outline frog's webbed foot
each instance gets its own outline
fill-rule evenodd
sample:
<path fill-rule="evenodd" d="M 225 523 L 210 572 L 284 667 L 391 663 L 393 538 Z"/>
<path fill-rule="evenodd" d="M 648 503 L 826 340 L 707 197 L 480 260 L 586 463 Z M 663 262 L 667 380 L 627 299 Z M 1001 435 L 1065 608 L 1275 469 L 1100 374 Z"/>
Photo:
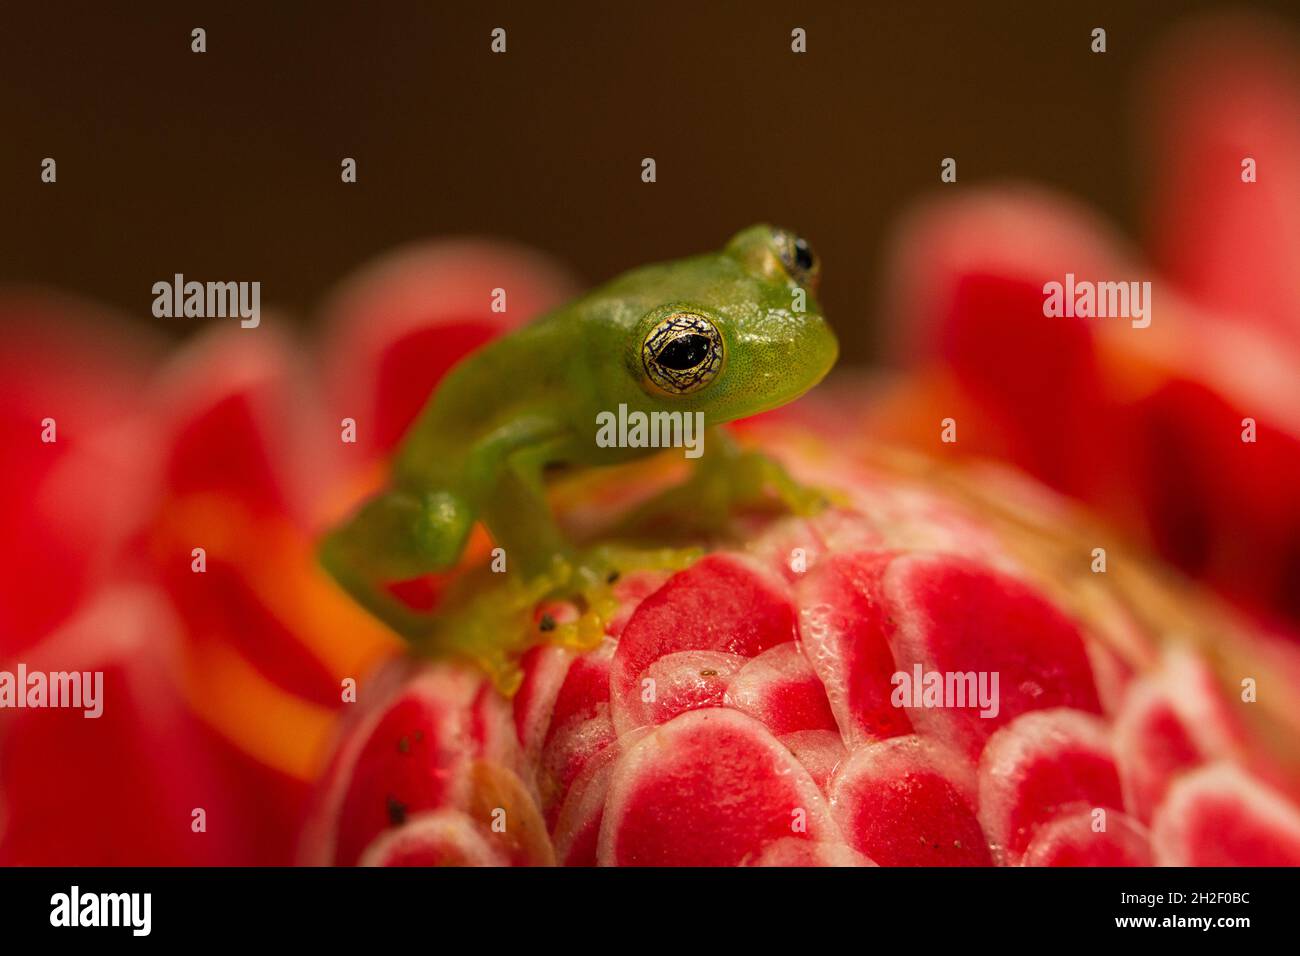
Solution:
<path fill-rule="evenodd" d="M 816 488 L 803 485 L 791 476 L 780 462 L 760 451 L 742 448 L 720 428 L 708 432 L 705 452 L 686 481 L 656 496 L 637 509 L 620 524 L 618 532 L 638 537 L 654 532 L 669 536 L 718 535 L 725 533 L 736 515 L 741 512 L 783 510 L 799 516 L 811 516 L 823 510 L 830 502 L 827 494 Z"/>
<path fill-rule="evenodd" d="M 328 533 L 321 541 L 318 555 L 327 572 L 364 607 L 407 639 L 417 639 L 432 627 L 433 615 L 411 609 L 387 590 L 387 584 L 452 567 L 462 551 L 472 523 L 472 513 L 464 500 L 448 492 L 415 493 L 386 492 L 367 500 L 351 518 Z"/>
<path fill-rule="evenodd" d="M 696 472 L 700 479 L 718 485 L 731 511 L 762 507 L 776 501 L 792 514 L 805 517 L 818 513 L 830 504 L 826 494 L 817 488 L 799 483 L 778 460 L 760 451 L 742 448 L 722 430 L 717 429 L 714 449 L 717 453 L 712 460 L 702 458 Z"/>
<path fill-rule="evenodd" d="M 565 549 L 554 553 L 548 568 L 540 573 L 522 570 L 499 575 L 485 569 L 458 582 L 443 604 L 433 631 L 413 644 L 416 652 L 431 656 L 453 656 L 468 660 L 488 673 L 501 692 L 512 694 L 522 678 L 519 662 L 522 653 L 534 645 L 549 644 L 580 652 L 595 649 L 605 637 L 607 625 L 622 604 L 614 592 L 620 579 L 633 572 L 648 570 L 680 571 L 700 555 L 698 549 L 652 548 L 642 549 L 613 545 L 601 545 L 581 550 Z M 549 605 L 565 612 L 557 615 L 544 609 Z"/>

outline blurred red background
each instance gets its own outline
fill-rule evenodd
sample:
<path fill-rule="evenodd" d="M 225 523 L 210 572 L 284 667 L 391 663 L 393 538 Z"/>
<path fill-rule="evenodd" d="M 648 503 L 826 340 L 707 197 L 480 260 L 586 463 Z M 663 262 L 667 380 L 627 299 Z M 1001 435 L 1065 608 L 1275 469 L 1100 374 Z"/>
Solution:
<path fill-rule="evenodd" d="M 764 4 L 730 11 L 443 14 L 421 8 L 199 13 L 9 12 L 2 58 L 23 81 L 0 92 L 6 216 L 0 350 L 1 491 L 0 665 L 105 671 L 105 717 L 53 711 L 0 713 L 0 863 L 268 863 L 290 861 L 303 801 L 335 727 L 343 678 L 361 678 L 398 643 L 340 594 L 311 561 L 313 536 L 378 480 L 384 458 L 448 364 L 488 338 L 626 266 L 712 247 L 748 221 L 777 220 L 809 235 L 825 258 L 825 305 L 871 409 L 863 428 L 934 454 L 1002 457 L 1078 498 L 1270 627 L 1288 632 L 1300 618 L 1300 272 L 1300 86 L 1295 45 L 1279 20 L 1160 23 L 1153 10 L 826 10 L 806 17 Z M 1065 273 L 1154 283 L 1152 328 L 1043 317 L 1041 284 Z M 150 317 L 151 285 L 173 275 L 263 282 L 263 325 Z M 484 289 L 510 288 L 510 315 L 491 314 Z M 507 56 L 488 54 L 488 29 L 509 28 Z M 358 446 L 337 441 L 343 415 L 362 423 Z M 810 54 L 789 53 L 789 29 L 808 28 Z M 338 181 L 341 157 L 358 158 L 359 183 Z M 209 53 L 189 53 L 189 29 L 207 28 Z M 1259 440 L 1243 454 L 1241 419 L 1257 419 Z M 960 421 L 960 443 L 940 444 L 939 421 Z M 939 184 L 942 157 L 958 158 L 958 183 Z M 495 237 L 482 242 L 410 240 L 462 232 Z M 42 157 L 58 158 L 58 184 L 38 181 Z M 639 160 L 656 156 L 660 181 L 641 184 Z M 1092 27 L 1108 28 L 1108 53 L 1088 51 Z M 206 576 L 190 572 L 194 546 L 207 549 Z M 1241 182 L 1242 157 L 1257 160 L 1258 182 Z M 190 829 L 195 807 L 207 812 L 206 839 Z M 57 421 L 58 442 L 40 442 L 43 419 Z"/>

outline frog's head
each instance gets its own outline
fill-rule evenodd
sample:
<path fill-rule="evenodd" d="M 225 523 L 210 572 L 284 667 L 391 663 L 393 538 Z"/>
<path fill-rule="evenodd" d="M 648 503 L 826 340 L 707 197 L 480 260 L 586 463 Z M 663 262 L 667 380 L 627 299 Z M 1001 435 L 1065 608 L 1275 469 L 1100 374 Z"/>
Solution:
<path fill-rule="evenodd" d="M 710 424 L 752 415 L 790 402 L 817 384 L 831 368 L 839 354 L 836 339 L 823 317 L 815 295 L 821 266 L 809 243 L 788 230 L 759 225 L 740 232 L 719 252 L 638 270 L 613 283 L 608 291 L 619 299 L 628 330 L 623 371 L 631 377 L 623 383 L 630 395 L 639 392 L 637 405 L 705 412 Z"/>

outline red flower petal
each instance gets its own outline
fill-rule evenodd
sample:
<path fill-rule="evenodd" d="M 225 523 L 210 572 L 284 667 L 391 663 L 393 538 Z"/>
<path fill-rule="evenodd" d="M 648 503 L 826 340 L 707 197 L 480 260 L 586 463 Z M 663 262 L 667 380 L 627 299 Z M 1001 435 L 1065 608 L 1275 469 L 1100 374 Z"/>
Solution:
<path fill-rule="evenodd" d="M 1190 774 L 1172 786 L 1166 799 L 1157 812 L 1152 825 L 1152 841 L 1158 864 L 1181 866 L 1300 866 L 1300 810 L 1232 764 L 1214 764 Z"/>
<path fill-rule="evenodd" d="M 368 456 L 385 455 L 397 444 L 439 380 L 460 359 L 489 340 L 565 301 L 574 291 L 568 278 L 538 254 L 499 243 L 461 241 L 423 244 L 384 257 L 350 278 L 336 293 L 325 311 L 328 328 L 322 375 L 329 386 L 334 422 L 349 416 L 357 421 L 357 448 Z M 506 312 L 493 312 L 493 289 L 506 290 Z"/>
<path fill-rule="evenodd" d="M 287 862 L 306 787 L 269 771 L 233 750 L 190 713 L 177 687 L 178 627 L 161 595 L 145 590 L 116 588 L 103 592 L 63 628 L 23 657 L 29 671 L 103 671 L 102 717 L 87 719 L 79 709 L 2 711 L 3 745 L 0 749 L 0 778 L 6 781 L 3 831 L 0 835 L 0 863 L 36 865 L 221 865 Z M 195 809 L 204 810 L 206 831 L 195 831 Z"/>
<path fill-rule="evenodd" d="M 979 818 L 991 845 L 1001 848 L 1007 863 L 1018 864 L 1039 826 L 1071 811 L 1101 809 L 1118 812 L 1124 808 L 1119 779 L 1109 745 L 1106 726 L 1099 718 L 1067 708 L 1025 713 L 990 737 L 979 763 Z"/>
<path fill-rule="evenodd" d="M 779 581 L 767 577 L 741 557 L 714 553 L 672 577 L 663 587 L 643 601 L 624 630 L 615 653 L 610 677 L 611 701 L 616 726 L 623 732 L 649 721 L 639 701 L 651 691 L 656 698 L 661 687 L 645 683 L 655 677 L 648 672 L 654 663 L 667 655 L 683 651 L 707 651 L 747 658 L 794 638 L 794 610 Z"/>
<path fill-rule="evenodd" d="M 881 585 L 886 621 L 894 620 L 889 638 L 899 672 L 914 674 L 918 664 L 923 672 L 987 675 L 989 690 L 993 674 L 998 676 L 997 714 L 983 717 L 980 704 L 967 700 L 966 706 L 908 707 L 908 717 L 922 735 L 931 736 L 976 759 L 988 735 L 1025 711 L 1064 706 L 1099 714 L 1100 706 L 1079 627 L 1037 591 L 1017 579 L 961 559 L 909 555 L 893 562 Z"/>
<path fill-rule="evenodd" d="M 1145 830 L 1131 818 L 1117 811 L 1107 811 L 1105 830 L 1095 830 L 1095 819 L 1091 810 L 1082 810 L 1076 813 L 1059 816 L 1039 827 L 1024 854 L 1023 863 L 1029 866 L 1152 866 L 1152 859 L 1148 836 Z"/>
<path fill-rule="evenodd" d="M 1283 30 L 1243 19 L 1214 18 L 1185 29 L 1168 43 L 1151 81 L 1150 108 L 1144 113 L 1158 170 L 1152 177 L 1154 250 L 1160 266 L 1205 307 L 1235 318 L 1248 317 L 1300 349 L 1300 271 L 1295 267 L 1300 251 L 1300 71 L 1295 67 L 1300 51 Z M 1256 182 L 1242 182 L 1242 161 L 1249 157 L 1256 163 Z"/>
<path fill-rule="evenodd" d="M 1115 723 L 1115 751 L 1130 811 L 1141 821 L 1148 821 L 1175 777 L 1206 761 L 1234 756 L 1239 750 L 1240 733 L 1207 665 L 1189 652 L 1171 652 L 1154 673 L 1139 677 L 1131 687 Z"/>
<path fill-rule="evenodd" d="M 837 771 L 827 787 L 835 818 L 850 845 L 882 866 L 951 865 L 991 865 L 985 838 L 974 815 L 974 783 L 969 769 L 959 755 L 914 736 L 903 736 L 861 746 Z"/>
<path fill-rule="evenodd" d="M 880 599 L 880 581 L 895 555 L 885 553 L 833 555 L 818 564 L 795 589 L 800 612 L 799 641 L 822 682 L 842 733 L 851 744 L 909 733 L 912 728 L 905 711 L 890 704 L 891 676 L 898 669 L 887 641 L 883 605 Z"/>
<path fill-rule="evenodd" d="M 600 864 L 733 866 L 761 854 L 769 844 L 784 838 L 819 840 L 838 839 L 823 797 L 812 779 L 759 723 L 727 708 L 690 711 L 654 729 L 621 756 L 612 779 L 599 841 Z"/>
<path fill-rule="evenodd" d="M 75 301 L 47 294 L 9 292 L 0 299 L 0 447 L 6 449 L 0 476 L 0 654 L 20 652 L 38 641 L 101 585 L 112 565 L 108 558 L 139 525 L 151 490 L 150 474 L 157 438 L 144 417 L 139 383 L 147 377 L 155 352 L 153 342 L 115 331 L 110 342 L 104 328 L 116 328 L 116 320 Z M 53 419 L 55 442 L 43 442 L 44 419 Z"/>

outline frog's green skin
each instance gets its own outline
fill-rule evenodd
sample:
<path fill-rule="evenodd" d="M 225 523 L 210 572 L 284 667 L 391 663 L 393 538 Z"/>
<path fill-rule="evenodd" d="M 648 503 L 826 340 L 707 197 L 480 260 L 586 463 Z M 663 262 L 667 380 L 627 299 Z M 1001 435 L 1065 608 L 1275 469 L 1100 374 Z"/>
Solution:
<path fill-rule="evenodd" d="M 544 496 L 543 470 L 551 465 L 596 466 L 654 453 L 660 449 L 601 447 L 596 442 L 598 413 L 628 410 L 702 412 L 710 427 L 771 409 L 800 396 L 823 378 L 837 358 L 837 344 L 814 299 L 818 268 L 806 244 L 785 231 L 758 224 L 737 234 L 721 251 L 636 269 L 469 355 L 445 377 L 405 437 L 393 463 L 389 489 L 366 502 L 350 520 L 327 536 L 320 551 L 324 565 L 361 603 L 410 638 L 426 627 L 388 594 L 383 585 L 455 565 L 475 520 L 482 520 L 514 570 L 532 578 L 544 574 L 555 560 L 571 556 L 569 547 L 554 523 Z M 685 394 L 668 393 L 648 375 L 643 350 L 648 335 L 669 317 L 685 312 L 707 319 L 721 338 L 722 359 L 711 381 Z M 710 432 L 700 465 L 732 453 Z"/>

